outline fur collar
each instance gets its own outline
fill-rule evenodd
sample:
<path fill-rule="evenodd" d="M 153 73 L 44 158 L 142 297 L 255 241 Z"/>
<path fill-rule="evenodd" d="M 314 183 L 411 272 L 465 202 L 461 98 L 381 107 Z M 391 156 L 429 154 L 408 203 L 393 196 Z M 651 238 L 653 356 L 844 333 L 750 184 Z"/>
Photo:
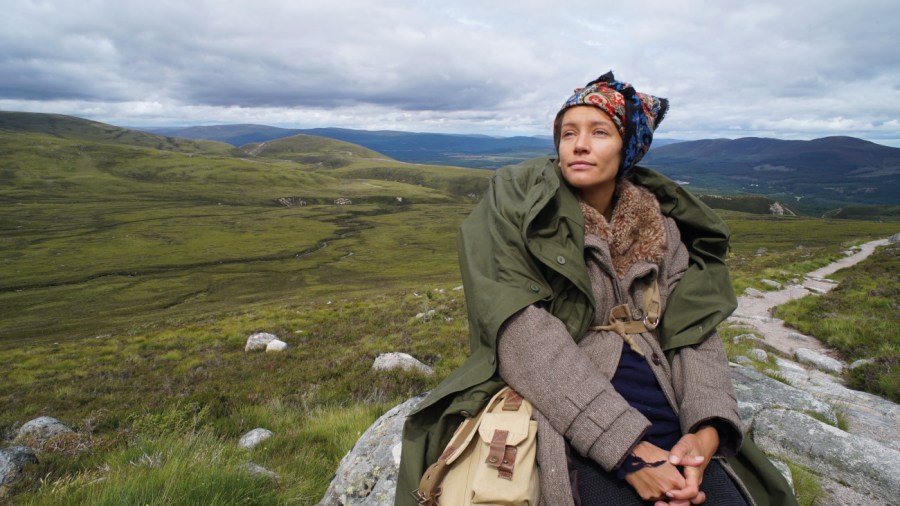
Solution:
<path fill-rule="evenodd" d="M 623 180 L 617 183 L 612 219 L 609 223 L 599 211 L 579 199 L 580 206 L 585 219 L 585 233 L 596 235 L 608 243 L 609 251 L 616 274 L 621 279 L 635 263 L 643 261 L 657 263 L 662 261 L 666 248 L 666 237 L 663 219 L 658 202 L 654 195 L 644 188 Z"/>

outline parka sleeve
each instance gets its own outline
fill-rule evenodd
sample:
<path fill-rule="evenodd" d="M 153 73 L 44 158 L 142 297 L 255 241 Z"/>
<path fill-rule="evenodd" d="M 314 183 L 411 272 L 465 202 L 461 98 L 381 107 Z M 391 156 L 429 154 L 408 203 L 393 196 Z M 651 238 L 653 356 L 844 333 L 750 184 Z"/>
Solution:
<path fill-rule="evenodd" d="M 494 359 L 496 342 L 500 327 L 510 316 L 525 307 L 551 295 L 550 288 L 540 273 L 540 269 L 527 248 L 523 228 L 527 213 L 532 210 L 522 203 L 538 201 L 531 193 L 543 191 L 541 185 L 523 183 L 505 169 L 500 169 L 492 177 L 488 192 L 462 224 L 459 231 L 458 242 L 460 269 L 465 291 L 470 331 L 471 352 L 473 356 L 484 355 Z"/>
<path fill-rule="evenodd" d="M 537 410 L 544 414 L 555 430 L 569 441 L 575 450 L 597 462 L 607 471 L 617 468 L 628 451 L 640 440 L 651 424 L 639 411 L 631 407 L 573 340 L 561 321 L 542 308 L 532 305 L 513 316 L 502 328 L 498 346 L 500 374 L 507 383 L 533 403 Z"/>

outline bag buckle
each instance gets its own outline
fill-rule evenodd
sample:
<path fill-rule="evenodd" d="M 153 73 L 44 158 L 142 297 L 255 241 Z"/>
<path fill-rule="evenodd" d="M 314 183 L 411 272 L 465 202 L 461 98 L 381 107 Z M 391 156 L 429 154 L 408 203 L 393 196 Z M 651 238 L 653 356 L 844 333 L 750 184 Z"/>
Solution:
<path fill-rule="evenodd" d="M 424 506 L 439 506 L 438 498 L 441 494 L 442 490 L 440 487 L 433 492 L 431 496 L 427 496 L 418 489 L 411 491 L 410 493 L 414 498 L 419 505 Z"/>

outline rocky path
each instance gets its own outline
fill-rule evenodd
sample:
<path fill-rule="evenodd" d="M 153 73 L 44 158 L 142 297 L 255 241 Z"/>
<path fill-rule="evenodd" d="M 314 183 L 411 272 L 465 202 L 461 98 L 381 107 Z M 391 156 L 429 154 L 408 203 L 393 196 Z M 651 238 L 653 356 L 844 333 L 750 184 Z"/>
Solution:
<path fill-rule="evenodd" d="M 887 245 L 888 239 L 881 239 L 864 244 L 855 252 L 827 266 L 807 274 L 801 283 L 784 287 L 776 291 L 762 292 L 750 289 L 746 295 L 738 297 L 738 308 L 729 320 L 734 323 L 752 328 L 764 335 L 766 345 L 788 356 L 794 356 L 797 350 L 803 348 L 830 355 L 836 354 L 815 338 L 804 335 L 784 325 L 784 321 L 771 317 L 775 308 L 792 300 L 815 294 L 826 293 L 838 285 L 825 277 L 841 269 L 857 264 L 872 254 L 878 246 Z"/>

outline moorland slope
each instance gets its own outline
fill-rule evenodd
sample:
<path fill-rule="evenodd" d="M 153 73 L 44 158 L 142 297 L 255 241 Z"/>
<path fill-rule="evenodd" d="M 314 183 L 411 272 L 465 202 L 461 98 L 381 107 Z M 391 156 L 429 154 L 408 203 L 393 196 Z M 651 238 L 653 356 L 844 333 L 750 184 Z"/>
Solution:
<path fill-rule="evenodd" d="M 407 277 L 401 266 L 405 260 L 414 266 L 423 250 L 439 250 L 441 254 L 423 261 L 442 275 L 455 271 L 455 254 L 452 244 L 455 226 L 487 183 L 484 171 L 412 166 L 345 142 L 305 136 L 288 138 L 238 150 L 226 144 L 156 136 L 69 117 L 37 114 L 1 113 L 0 118 L 0 250 L 3 258 L 0 264 L 0 341 L 42 338 L 84 337 L 176 318 L 312 292 L 337 284 L 344 290 L 364 289 Z M 393 262 L 381 262 L 388 251 Z M 341 198 L 352 205 L 334 205 Z"/>

